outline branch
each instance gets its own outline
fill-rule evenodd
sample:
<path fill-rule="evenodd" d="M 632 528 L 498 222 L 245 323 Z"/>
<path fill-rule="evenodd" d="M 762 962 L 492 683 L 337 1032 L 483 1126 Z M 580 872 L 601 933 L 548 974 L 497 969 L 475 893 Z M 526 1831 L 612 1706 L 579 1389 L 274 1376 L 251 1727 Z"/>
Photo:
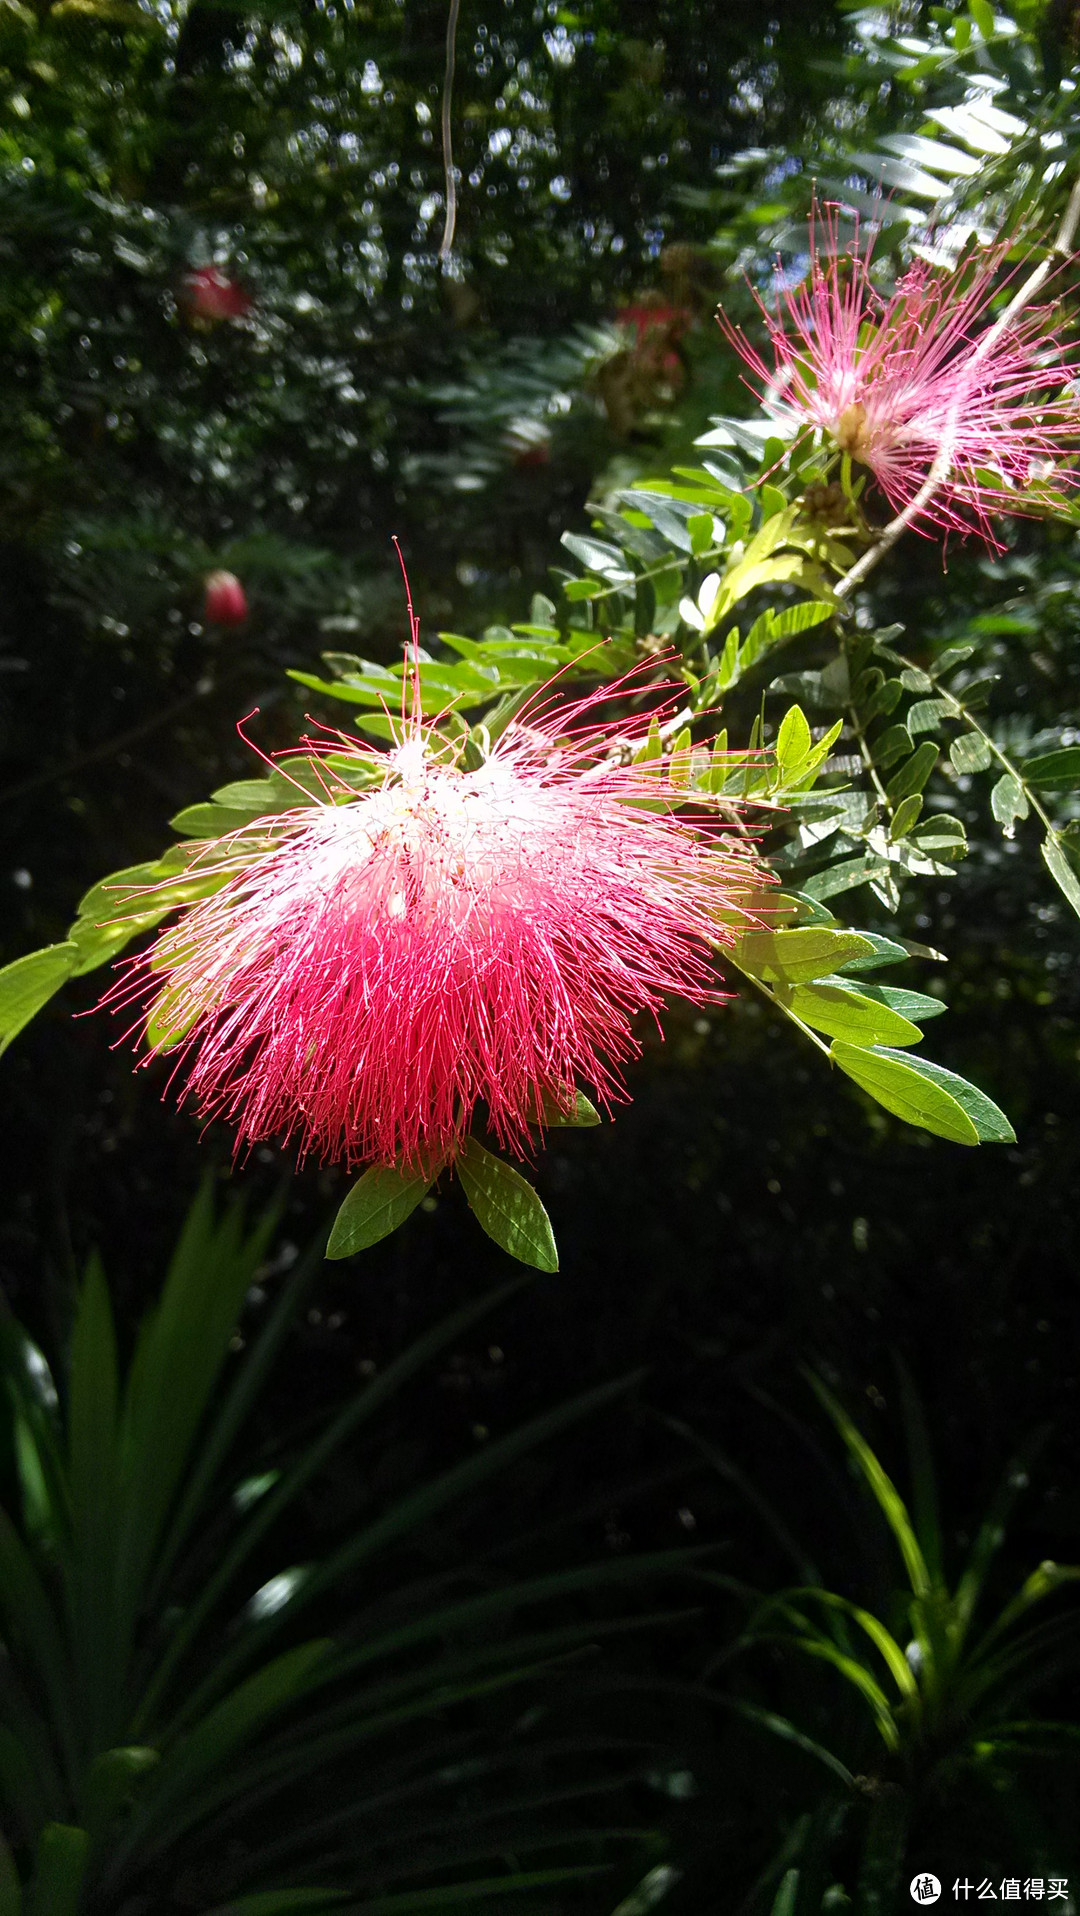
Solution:
<path fill-rule="evenodd" d="M 69 777 L 86 766 L 109 758 L 116 752 L 167 723 L 181 712 L 238 676 L 238 667 L 216 680 L 202 681 L 191 691 L 146 719 L 113 736 L 101 745 L 83 752 L 65 763 L 29 777 L 0 792 L 0 805 Z"/>
<path fill-rule="evenodd" d="M 847 599 L 897 542 L 904 532 L 923 511 L 948 478 L 952 465 L 955 429 L 960 410 L 956 407 L 946 428 L 941 446 L 920 489 L 903 510 L 884 529 L 875 543 L 856 562 L 835 588 L 838 597 Z M 972 354 L 973 363 L 978 363 L 990 353 L 1017 316 L 1041 290 L 1060 260 L 1070 255 L 1080 217 L 1080 180 L 1079 176 L 1074 183 L 1058 233 L 1047 255 L 1023 282 L 998 318 L 981 337 Z"/>
<path fill-rule="evenodd" d="M 441 128 L 445 184 L 445 212 L 444 229 L 438 253 L 439 264 L 445 267 L 452 255 L 455 232 L 457 207 L 456 180 L 452 149 L 452 103 L 456 56 L 456 39 L 461 0 L 451 0 L 447 24 L 445 68 L 441 108 Z"/>

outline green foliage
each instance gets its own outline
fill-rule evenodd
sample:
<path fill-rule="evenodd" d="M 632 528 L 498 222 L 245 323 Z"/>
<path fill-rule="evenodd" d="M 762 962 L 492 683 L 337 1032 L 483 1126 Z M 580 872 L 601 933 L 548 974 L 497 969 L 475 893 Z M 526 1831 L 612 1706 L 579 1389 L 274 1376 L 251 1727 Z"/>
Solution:
<path fill-rule="evenodd" d="M 0 971 L 0 1053 L 5 1049 L 43 1007 L 72 973 L 78 954 L 76 945 L 70 941 L 21 957 Z"/>
<path fill-rule="evenodd" d="M 1008 1517 L 1042 1438 L 1037 1436 L 1011 1463 L 954 1579 L 949 1580 L 929 1441 L 920 1404 L 904 1371 L 899 1375 L 915 1494 L 909 1506 L 866 1438 L 817 1374 L 807 1379 L 839 1435 L 904 1576 L 878 1608 L 811 1581 L 759 1599 L 731 1580 L 703 1570 L 699 1575 L 730 1587 L 753 1607 L 739 1646 L 743 1656 L 788 1652 L 824 1668 L 856 1706 L 843 1753 L 820 1737 L 818 1710 L 813 1737 L 779 1709 L 764 1710 L 741 1693 L 727 1692 L 723 1701 L 742 1718 L 803 1752 L 842 1787 L 830 1804 L 798 1822 L 748 1907 L 789 1911 L 794 1916 L 853 1906 L 841 1884 L 820 1900 L 840 1834 L 858 1823 L 858 1880 L 847 1885 L 857 1910 L 892 1911 L 906 1864 L 918 1867 L 920 1817 L 954 1803 L 960 1785 L 978 1781 L 997 1795 L 1019 1764 L 1045 1755 L 1061 1761 L 1070 1747 L 1073 1726 L 1030 1713 L 1044 1698 L 1053 1703 L 1064 1673 L 1080 1662 L 1080 1622 L 1070 1595 L 1080 1568 L 1044 1562 L 995 1610 L 992 1576 Z M 751 1493 L 786 1550 L 810 1560 L 760 1495 Z M 724 1651 L 713 1666 L 732 1668 L 732 1652 Z M 738 1484 L 738 1473 L 721 1457 L 718 1466 Z M 864 1748 L 860 1720 L 871 1738 Z"/>
<path fill-rule="evenodd" d="M 470 1138 L 454 1162 L 470 1207 L 485 1232 L 514 1258 L 548 1273 L 558 1270 L 558 1255 L 548 1215 L 536 1193 L 520 1173 Z"/>
<path fill-rule="evenodd" d="M 906 1616 L 912 1635 L 907 1649 L 880 1617 L 844 1597 L 818 1588 L 793 1589 L 765 1602 L 751 1621 L 746 1642 L 767 1638 L 777 1618 L 795 1627 L 786 1641 L 833 1666 L 862 1698 L 885 1750 L 902 1758 L 910 1781 L 963 1750 L 974 1756 L 1012 1743 L 1011 1712 L 1030 1696 L 1048 1688 L 1061 1667 L 1080 1656 L 1080 1629 L 1074 1608 L 1059 1610 L 1050 1622 L 1031 1623 L 1028 1613 L 1080 1580 L 1080 1568 L 1046 1563 L 1034 1571 L 994 1617 L 984 1617 L 987 1582 L 1009 1509 L 1025 1479 L 1025 1457 L 1011 1460 L 998 1494 L 977 1533 L 967 1561 L 954 1584 L 947 1584 L 941 1571 L 942 1541 L 933 1518 L 937 1495 L 931 1480 L 920 1485 L 924 1528 L 921 1537 L 909 1509 L 871 1447 L 820 1378 L 809 1380 L 846 1446 L 899 1550 L 911 1596 Z M 918 1433 L 921 1413 L 908 1387 L 906 1404 L 909 1423 Z M 1046 1749 L 1057 1747 L 1057 1727 L 1049 1722 L 1042 1732 Z M 923 1471 L 930 1469 L 924 1440 L 915 1435 Z"/>
<path fill-rule="evenodd" d="M 608 1850 L 588 1806 L 598 1782 L 562 1735 L 558 1791 L 552 1796 L 544 1731 L 521 1733 L 511 1751 L 484 1737 L 485 1710 L 518 1690 L 529 1690 L 605 1628 L 566 1607 L 576 1591 L 630 1573 L 626 1561 L 550 1571 L 518 1583 L 479 1559 L 436 1573 L 409 1554 L 418 1535 L 534 1446 L 615 1399 L 625 1384 L 606 1385 L 484 1446 L 381 1508 L 308 1562 L 287 1557 L 300 1502 L 343 1445 L 371 1440 L 372 1421 L 401 1388 L 507 1295 L 506 1287 L 458 1310 L 327 1415 L 302 1442 L 278 1439 L 263 1462 L 244 1459 L 243 1435 L 319 1259 L 303 1259 L 252 1336 L 241 1362 L 229 1363 L 236 1319 L 264 1259 L 273 1219 L 248 1232 L 235 1208 L 216 1220 L 207 1190 L 191 1212 L 158 1303 L 141 1325 L 130 1364 L 121 1363 L 105 1276 L 93 1262 L 79 1291 L 61 1410 L 45 1360 L 10 1316 L 0 1322 L 0 1357 L 18 1466 L 18 1494 L 0 1514 L 0 1604 L 10 1672 L 0 1704 L 0 1795 L 7 1832 L 7 1896 L 40 1914 L 117 1906 L 134 1893 L 165 1907 L 166 1885 L 187 1868 L 206 1883 L 204 1908 L 248 1912 L 348 1906 L 389 1912 L 539 1896 L 602 1870 Z"/>
<path fill-rule="evenodd" d="M 396 1230 L 420 1203 L 434 1180 L 422 1173 L 410 1174 L 396 1167 L 370 1167 L 352 1188 L 338 1211 L 329 1239 L 326 1254 L 329 1259 L 346 1258 L 368 1248 Z"/>

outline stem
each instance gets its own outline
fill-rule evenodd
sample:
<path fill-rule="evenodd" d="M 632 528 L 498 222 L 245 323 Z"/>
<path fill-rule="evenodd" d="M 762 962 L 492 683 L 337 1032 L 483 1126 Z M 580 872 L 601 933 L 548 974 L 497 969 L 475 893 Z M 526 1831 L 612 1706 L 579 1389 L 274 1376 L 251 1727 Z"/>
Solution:
<path fill-rule="evenodd" d="M 909 1805 L 906 1791 L 894 1783 L 884 1783 L 871 1809 L 867 1825 L 860 1867 L 857 1897 L 858 1916 L 893 1916 L 899 1905 L 899 1892 L 908 1832 Z"/>
<path fill-rule="evenodd" d="M 755 985 L 773 1007 L 781 1012 L 798 1027 L 805 1037 L 820 1050 L 827 1060 L 832 1063 L 830 1048 L 812 1028 L 779 999 L 767 983 L 739 965 L 729 949 L 717 949 L 722 964 L 729 964 L 745 979 Z"/>
<path fill-rule="evenodd" d="M 106 759 L 119 750 L 152 732 L 238 675 L 235 668 L 201 690 L 197 687 L 169 705 L 161 708 L 149 718 L 134 725 L 115 735 L 101 745 L 76 756 L 62 765 L 34 775 L 0 792 L 0 804 L 41 789 L 56 781 L 65 779 L 88 765 Z"/>
<path fill-rule="evenodd" d="M 445 188 L 445 210 L 444 229 L 438 253 L 440 265 L 445 266 L 452 255 L 456 224 L 457 202 L 456 182 L 452 148 L 452 103 L 456 56 L 456 37 L 461 0 L 451 0 L 447 24 L 445 69 L 441 108 L 441 127 Z"/>
<path fill-rule="evenodd" d="M 878 799 L 886 815 L 887 820 L 891 822 L 895 809 L 882 782 L 878 769 L 873 759 L 856 705 L 851 701 L 846 708 L 850 726 L 858 746 L 864 769 L 868 775 Z"/>
<path fill-rule="evenodd" d="M 919 491 L 903 510 L 885 527 L 876 541 L 856 562 L 835 588 L 838 597 L 847 599 L 897 542 L 907 528 L 923 511 L 946 481 L 951 470 L 959 410 L 957 405 L 946 422 L 941 446 Z M 1074 183 L 1060 227 L 1047 255 L 1023 282 L 999 317 L 980 338 L 973 352 L 972 363 L 978 363 L 990 353 L 1015 318 L 1041 289 L 1056 267 L 1058 260 L 1070 254 L 1080 218 L 1080 180 L 1079 176 Z"/>
<path fill-rule="evenodd" d="M 1031 811 L 1040 819 L 1049 835 L 1057 836 L 1057 829 L 1017 766 L 997 744 L 991 735 L 959 698 L 949 691 L 930 669 L 913 666 L 910 661 L 904 660 L 909 669 L 923 671 L 935 686 L 939 686 L 951 707 L 950 715 L 962 719 L 972 731 L 982 739 L 993 757 L 1005 772 L 1015 778 L 1023 793 Z M 903 655 L 895 654 L 898 659 Z"/>
<path fill-rule="evenodd" d="M 679 554 L 673 550 L 670 559 L 665 560 L 634 574 L 632 579 L 605 587 L 591 595 L 587 603 L 591 604 L 602 598 L 616 593 L 632 591 L 641 582 L 678 568 L 680 564 Z M 694 556 L 697 563 L 722 556 L 725 550 L 724 545 L 715 545 Z"/>

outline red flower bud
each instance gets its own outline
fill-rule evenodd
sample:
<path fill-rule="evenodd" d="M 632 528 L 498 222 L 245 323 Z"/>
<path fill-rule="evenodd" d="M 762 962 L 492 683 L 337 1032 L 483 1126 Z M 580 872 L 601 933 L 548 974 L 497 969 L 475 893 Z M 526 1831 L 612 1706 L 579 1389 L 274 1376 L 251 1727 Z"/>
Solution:
<path fill-rule="evenodd" d="M 186 274 L 183 285 L 183 297 L 190 311 L 201 318 L 211 320 L 244 318 L 252 310 L 252 300 L 242 287 L 218 268 L 210 266 L 196 269 Z"/>
<path fill-rule="evenodd" d="M 205 582 L 204 617 L 207 622 L 223 626 L 238 626 L 246 620 L 248 609 L 246 596 L 242 585 L 235 575 L 225 570 L 217 570 L 208 575 Z"/>
<path fill-rule="evenodd" d="M 687 308 L 673 305 L 661 293 L 646 290 L 634 300 L 616 311 L 617 324 L 635 330 L 638 346 L 659 342 L 676 344 L 692 322 L 692 315 Z"/>

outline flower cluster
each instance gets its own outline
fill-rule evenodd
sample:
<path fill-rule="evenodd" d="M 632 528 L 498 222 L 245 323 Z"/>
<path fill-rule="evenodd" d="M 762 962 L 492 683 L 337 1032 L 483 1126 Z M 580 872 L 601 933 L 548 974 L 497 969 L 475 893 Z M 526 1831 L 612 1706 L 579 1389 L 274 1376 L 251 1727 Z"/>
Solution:
<path fill-rule="evenodd" d="M 344 745 L 375 779 L 368 791 L 298 807 L 259 824 L 269 847 L 238 870 L 239 834 L 203 846 L 192 870 L 226 873 L 218 891 L 185 910 L 132 965 L 110 998 L 138 1003 L 150 1052 L 177 1046 L 198 1110 L 230 1119 L 241 1143 L 290 1137 L 326 1160 L 426 1166 L 452 1158 L 480 1109 L 494 1138 L 520 1156 L 529 1147 L 529 1128 L 572 1110 L 580 1078 L 607 1104 L 623 1095 L 619 1067 L 638 1052 L 634 1018 L 657 1013 L 669 992 L 703 1003 L 718 997 L 710 947 L 734 941 L 760 893 L 761 875 L 750 835 L 702 811 L 692 820 L 672 769 L 622 763 L 608 727 L 591 723 L 566 740 L 567 714 L 547 709 L 511 726 L 477 769 L 448 759 L 445 741 L 423 720 L 408 721 L 398 746 L 379 754 Z"/>
<path fill-rule="evenodd" d="M 826 208 L 823 236 L 812 222 L 810 270 L 797 285 L 778 272 L 772 311 L 759 299 L 772 351 L 772 368 L 721 312 L 721 326 L 758 381 L 768 408 L 798 427 L 819 428 L 839 450 L 869 469 L 895 513 L 915 500 L 933 469 L 940 481 L 914 523 L 978 532 L 993 545 L 990 514 L 1042 509 L 1039 484 L 1050 481 L 1055 490 L 1077 484 L 1070 460 L 1080 447 L 1080 403 L 1073 388 L 1080 369 L 1052 332 L 1052 308 L 1028 308 L 994 323 L 990 309 L 1002 286 L 1008 242 L 986 249 L 975 262 L 951 274 L 917 261 L 886 295 L 872 283 L 870 245 L 840 253 L 835 212 Z"/>

